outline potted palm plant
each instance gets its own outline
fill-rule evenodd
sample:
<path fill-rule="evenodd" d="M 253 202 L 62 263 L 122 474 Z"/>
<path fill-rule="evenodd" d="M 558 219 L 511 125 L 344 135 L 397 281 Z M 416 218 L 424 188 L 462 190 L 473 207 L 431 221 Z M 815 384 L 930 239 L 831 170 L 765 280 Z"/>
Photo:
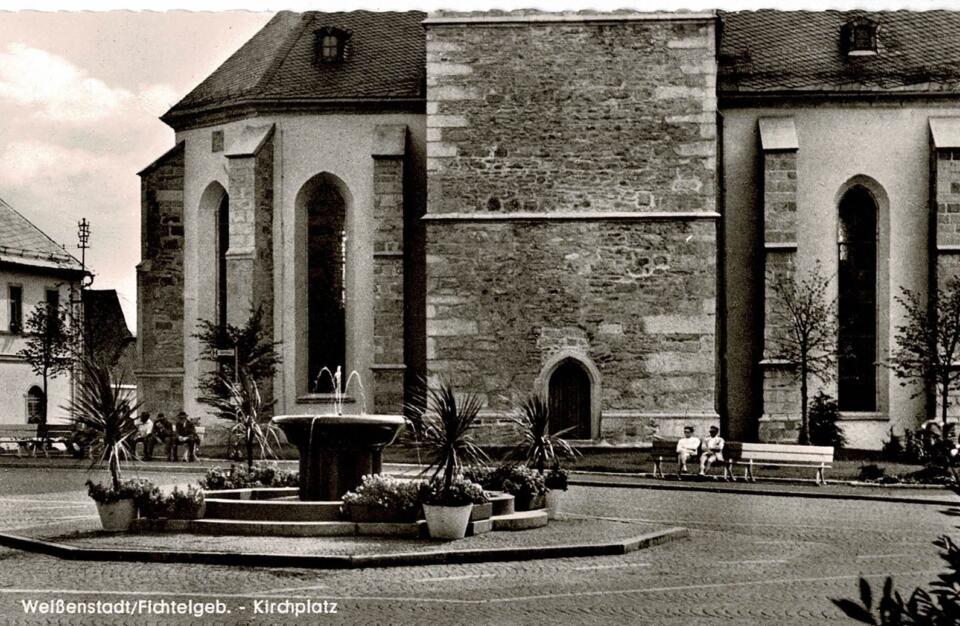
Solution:
<path fill-rule="evenodd" d="M 549 406 L 541 394 L 535 394 L 528 397 L 516 410 L 511 419 L 520 441 L 511 453 L 512 458 L 520 461 L 533 468 L 544 477 L 547 489 L 545 496 L 545 502 L 549 518 L 553 520 L 559 508 L 560 494 L 567 489 L 566 472 L 560 468 L 559 462 L 560 458 L 572 458 L 578 453 L 562 436 L 575 427 L 571 427 L 554 433 L 549 433 Z M 545 469 L 549 463 L 554 467 L 550 472 L 544 475 Z"/>
<path fill-rule="evenodd" d="M 131 441 L 137 430 L 133 416 L 140 404 L 133 401 L 129 392 L 124 389 L 122 378 L 114 383 L 109 366 L 85 357 L 81 362 L 81 376 L 77 379 L 76 392 L 67 407 L 76 426 L 90 435 L 92 443 L 92 459 L 91 470 L 98 465 L 106 463 L 112 480 L 108 486 L 88 481 L 88 493 L 96 503 L 104 530 L 127 530 L 136 513 L 135 502 L 135 490 L 121 480 L 121 464 L 132 456 Z"/>
<path fill-rule="evenodd" d="M 481 406 L 479 397 L 471 393 L 459 399 L 450 384 L 442 380 L 437 386 L 427 386 L 424 401 L 417 405 L 426 409 L 414 412 L 415 431 L 419 440 L 419 444 L 427 452 L 429 464 L 423 473 L 431 475 L 431 481 L 421 492 L 423 508 L 430 536 L 434 538 L 457 539 L 465 536 L 474 500 L 478 497 L 476 491 L 483 489 L 459 475 L 463 465 L 484 464 L 487 458 L 484 452 L 472 441 L 469 430 L 476 422 Z"/>

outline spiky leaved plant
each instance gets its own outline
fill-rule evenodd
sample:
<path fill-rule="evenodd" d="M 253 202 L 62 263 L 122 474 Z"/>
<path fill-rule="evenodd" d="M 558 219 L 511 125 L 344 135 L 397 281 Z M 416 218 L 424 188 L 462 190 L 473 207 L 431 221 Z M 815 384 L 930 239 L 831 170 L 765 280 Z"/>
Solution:
<path fill-rule="evenodd" d="M 483 404 L 477 394 L 469 393 L 459 398 L 450 384 L 442 379 L 436 386 L 427 385 L 421 393 L 421 401 L 411 405 L 422 407 L 411 421 L 419 444 L 428 451 L 429 464 L 422 472 L 434 478 L 442 474 L 443 489 L 441 499 L 445 499 L 450 490 L 454 477 L 464 465 L 485 464 L 489 458 L 473 441 L 469 433 L 470 428 L 475 424 Z"/>
<path fill-rule="evenodd" d="M 77 380 L 75 395 L 67 407 L 75 425 L 93 436 L 93 461 L 90 468 L 105 462 L 109 469 L 114 490 L 121 489 L 121 464 L 132 456 L 131 438 L 137 431 L 133 416 L 141 403 L 133 401 L 131 393 L 123 388 L 123 377 L 113 382 L 109 366 L 85 357 L 81 362 L 81 375 Z"/>
<path fill-rule="evenodd" d="M 511 457 L 522 461 L 543 474 L 548 463 L 557 465 L 560 457 L 573 458 L 577 451 L 561 436 L 575 429 L 575 425 L 555 433 L 549 433 L 550 412 L 548 404 L 541 394 L 534 394 L 526 398 L 516 409 L 511 419 L 515 431 L 520 436 L 520 441 L 511 453 Z"/>

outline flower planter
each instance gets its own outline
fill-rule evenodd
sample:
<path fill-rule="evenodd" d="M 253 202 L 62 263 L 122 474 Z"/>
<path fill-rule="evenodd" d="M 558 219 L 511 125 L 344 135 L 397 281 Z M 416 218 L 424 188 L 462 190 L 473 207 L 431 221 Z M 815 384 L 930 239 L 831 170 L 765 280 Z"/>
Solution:
<path fill-rule="evenodd" d="M 562 498 L 563 491 L 558 489 L 550 489 L 545 495 L 545 501 L 548 519 L 555 519 L 559 510 L 560 502 Z"/>
<path fill-rule="evenodd" d="M 416 512 L 402 512 L 375 505 L 363 504 L 346 504 L 345 509 L 349 520 L 356 523 L 411 523 L 416 521 Z"/>
<path fill-rule="evenodd" d="M 544 508 L 545 506 L 545 497 L 542 493 L 531 496 L 524 495 L 520 496 L 515 496 L 515 511 L 526 511 Z"/>
<path fill-rule="evenodd" d="M 493 513 L 493 506 L 492 502 L 487 502 L 482 504 L 474 504 L 471 512 L 470 521 L 480 521 L 489 519 Z"/>
<path fill-rule="evenodd" d="M 423 507 L 430 537 L 437 539 L 461 539 L 465 537 L 468 524 L 473 507 L 472 503 L 462 506 L 444 506 L 424 504 Z"/>
<path fill-rule="evenodd" d="M 127 531 L 130 527 L 136 513 L 136 509 L 132 498 L 129 498 L 110 503 L 96 503 L 102 526 L 104 530 L 116 532 L 121 531 Z"/>

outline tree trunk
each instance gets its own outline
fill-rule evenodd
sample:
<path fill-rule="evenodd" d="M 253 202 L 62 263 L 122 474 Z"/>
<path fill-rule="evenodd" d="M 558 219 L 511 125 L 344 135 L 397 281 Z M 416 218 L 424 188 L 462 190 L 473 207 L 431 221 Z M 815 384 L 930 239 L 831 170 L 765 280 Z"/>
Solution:
<path fill-rule="evenodd" d="M 805 445 L 809 444 L 808 411 L 808 400 L 807 367 L 806 360 L 804 357 L 801 361 L 801 420 L 799 436 L 798 440 L 801 445 Z"/>
<path fill-rule="evenodd" d="M 118 450 L 114 446 L 110 459 L 110 470 L 114 489 L 119 490 L 120 486 L 120 467 L 118 455 Z"/>
<path fill-rule="evenodd" d="M 947 374 L 942 382 L 941 387 L 941 432 L 944 438 L 946 437 L 948 407 L 949 389 L 950 385 L 949 374 Z"/>
<path fill-rule="evenodd" d="M 254 447 L 253 434 L 252 430 L 248 429 L 246 439 L 246 453 L 247 459 L 248 469 L 252 471 L 253 469 L 253 459 L 254 453 L 253 451 Z"/>
<path fill-rule="evenodd" d="M 42 379 L 43 379 L 43 399 L 41 405 L 41 424 L 44 425 L 47 423 L 48 399 L 48 368 L 44 367 Z"/>

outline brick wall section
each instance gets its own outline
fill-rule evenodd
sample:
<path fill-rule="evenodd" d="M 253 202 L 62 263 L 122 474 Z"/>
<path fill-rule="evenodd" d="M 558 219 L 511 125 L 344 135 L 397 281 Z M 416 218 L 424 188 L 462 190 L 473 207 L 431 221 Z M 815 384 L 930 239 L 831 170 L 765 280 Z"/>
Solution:
<path fill-rule="evenodd" d="M 797 234 L 797 150 L 785 151 L 768 151 L 763 153 L 763 208 L 765 253 L 764 334 L 763 392 L 764 414 L 760 422 L 759 433 L 761 441 L 795 441 L 799 424 L 800 401 L 799 384 L 795 379 L 793 366 L 777 361 L 776 354 L 771 353 L 771 338 L 784 331 L 779 329 L 788 322 L 777 315 L 773 285 L 793 283 L 796 271 L 795 265 Z M 787 244 L 781 248 L 771 248 L 769 244 Z"/>
<path fill-rule="evenodd" d="M 402 410 L 404 375 L 404 281 L 403 267 L 404 213 L 403 160 L 401 156 L 374 158 L 374 217 L 376 224 L 374 239 L 374 281 L 375 299 L 374 322 L 374 357 L 375 395 L 374 408 L 379 413 L 396 413 Z"/>
<path fill-rule="evenodd" d="M 428 124 L 428 209 L 430 213 L 476 211 L 672 211 L 715 210 L 716 110 L 713 23 L 705 21 L 665 21 L 554 23 L 477 27 L 427 24 Z"/>
<path fill-rule="evenodd" d="M 628 409 L 656 413 L 677 411 L 710 412 L 714 408 L 715 296 L 715 238 L 713 222 L 573 222 L 526 221 L 487 223 L 427 224 L 427 356 L 430 373 L 442 373 L 460 389 L 482 393 L 491 409 L 509 408 L 504 399 L 530 392 L 545 362 L 561 350 L 573 349 L 591 358 L 602 374 L 603 409 Z"/>
<path fill-rule="evenodd" d="M 935 252 L 936 286 L 940 289 L 945 289 L 951 280 L 960 276 L 960 234 L 960 149 L 942 149 L 936 151 L 935 160 L 934 185 L 936 215 Z M 934 415 L 939 419 L 941 408 L 939 394 L 935 394 Z M 948 415 L 960 418 L 960 407 L 955 405 L 948 407 Z"/>
<path fill-rule="evenodd" d="M 263 326 L 268 330 L 268 336 L 273 337 L 273 188 L 274 149 L 272 136 L 254 156 L 228 158 L 229 228 L 229 248 L 227 252 L 228 322 L 239 327 L 246 322 L 254 307 L 263 307 Z M 267 404 L 272 400 L 272 380 L 260 391 Z"/>
<path fill-rule="evenodd" d="M 137 268 L 138 304 L 138 326 L 137 333 L 139 357 L 138 387 L 144 411 L 174 414 L 183 407 L 183 255 L 184 233 L 183 226 L 184 148 L 182 142 L 141 173 L 141 198 L 142 224 L 141 233 L 142 261 Z"/>
<path fill-rule="evenodd" d="M 593 363 L 600 372 L 601 433 L 606 433 L 603 410 L 636 416 L 637 424 L 617 426 L 618 437 L 640 440 L 651 432 L 643 415 L 669 413 L 714 414 L 716 374 L 715 329 L 716 283 L 716 120 L 714 36 L 712 19 L 631 21 L 611 17 L 608 21 L 451 24 L 427 22 L 427 370 L 431 376 L 444 375 L 461 390 L 480 393 L 486 402 L 485 439 L 496 440 L 497 413 L 508 410 L 511 399 L 534 392 L 547 361 L 563 352 Z M 629 216 L 650 213 L 701 212 L 704 218 L 633 219 Z M 577 214 L 574 219 L 547 219 L 558 214 Z"/>

